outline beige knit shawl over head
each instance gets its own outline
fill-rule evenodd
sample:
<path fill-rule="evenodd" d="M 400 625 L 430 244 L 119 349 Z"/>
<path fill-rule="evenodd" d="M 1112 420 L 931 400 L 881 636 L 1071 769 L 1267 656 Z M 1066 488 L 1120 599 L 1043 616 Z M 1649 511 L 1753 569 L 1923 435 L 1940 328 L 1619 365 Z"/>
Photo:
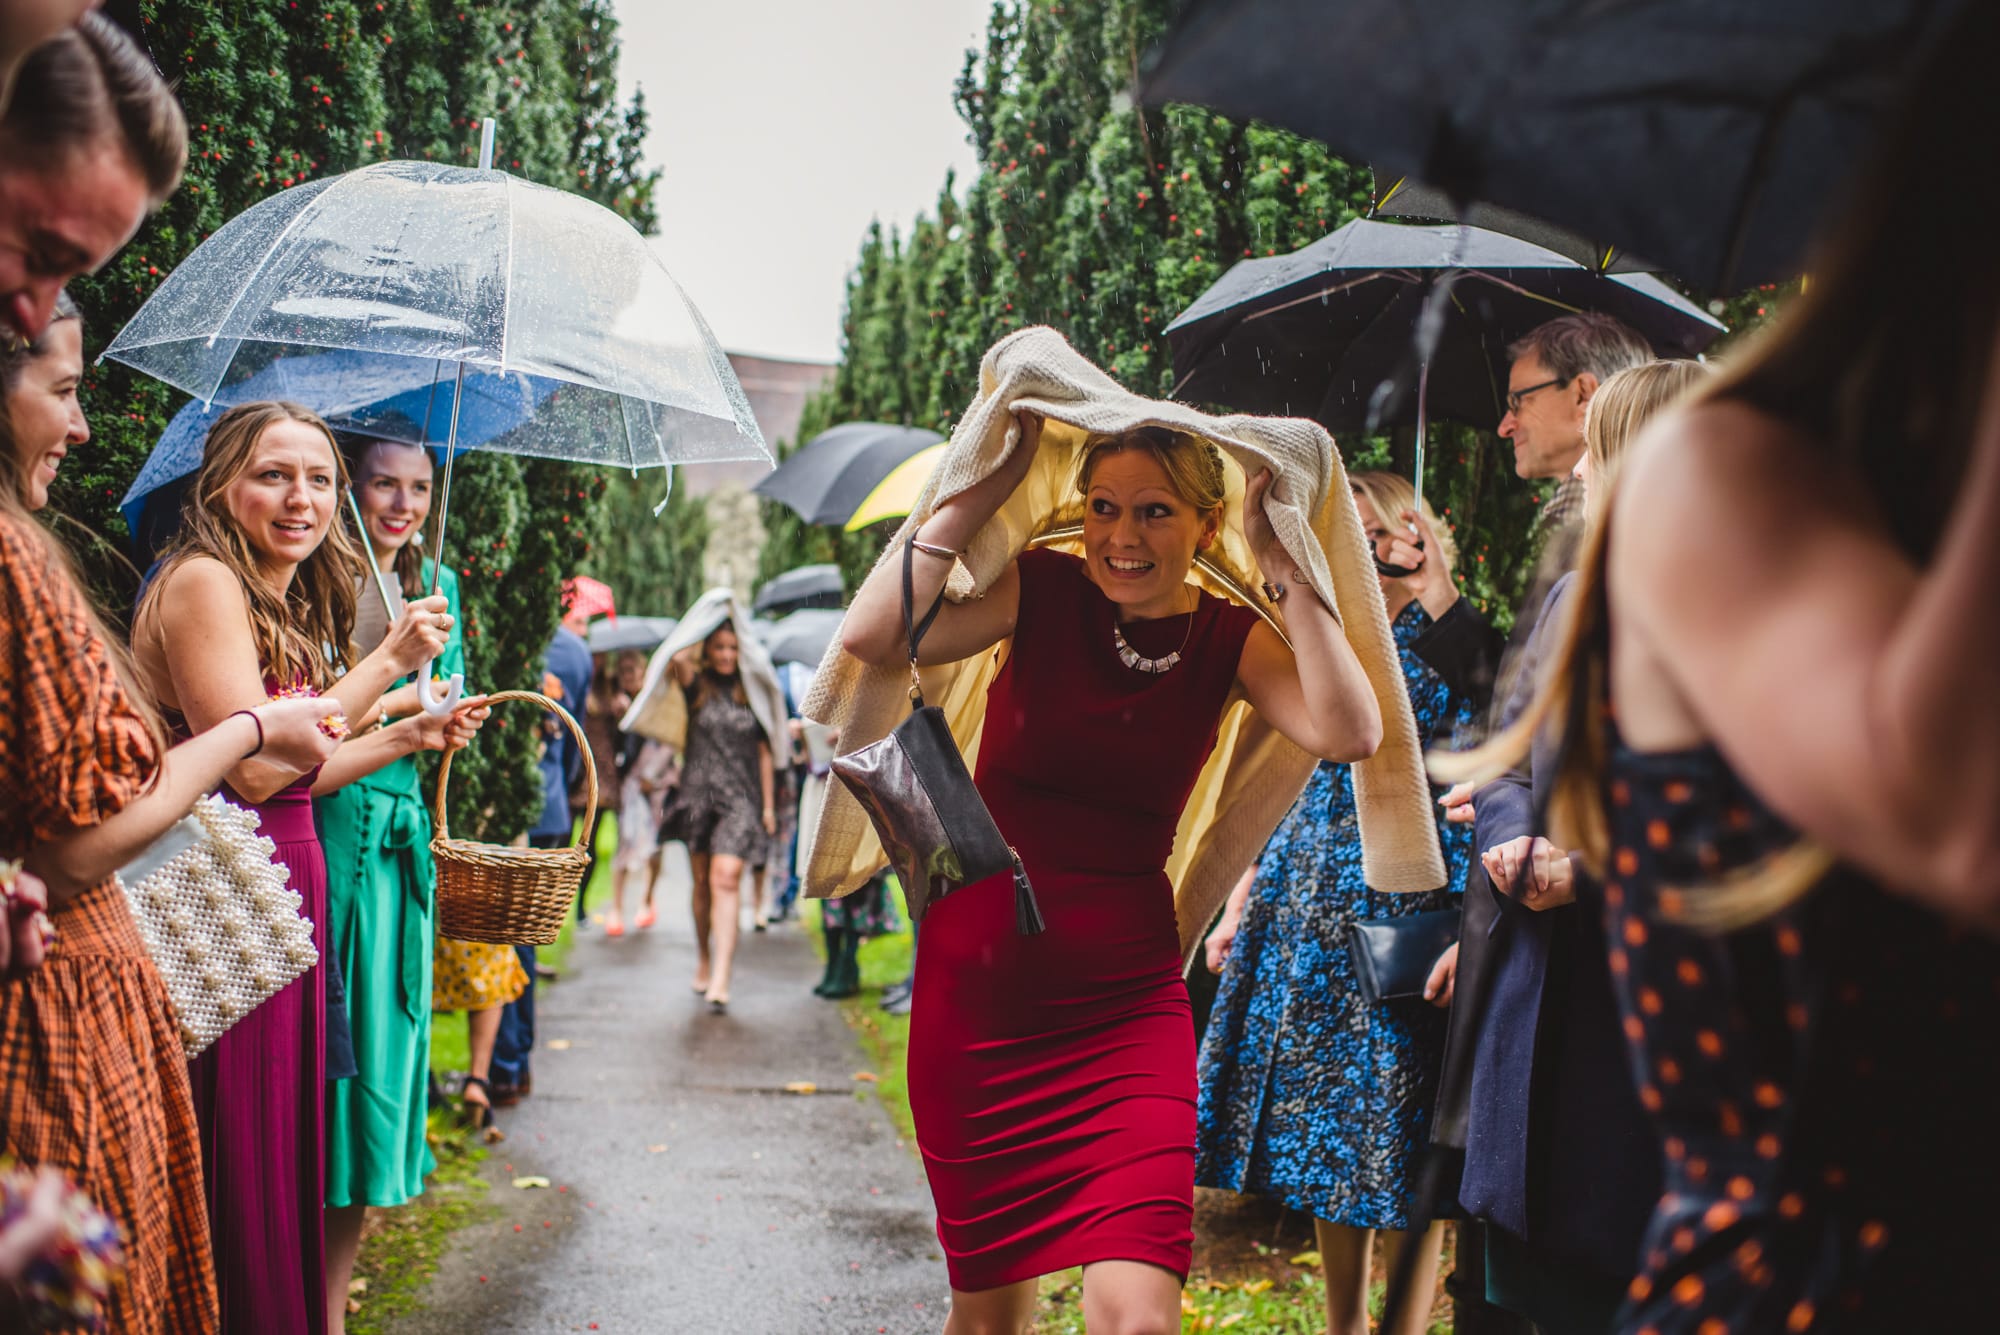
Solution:
<path fill-rule="evenodd" d="M 1318 596 L 1335 609 L 1379 700 L 1386 736 L 1375 756 L 1356 764 L 1355 785 L 1366 881 L 1381 892 L 1424 892 L 1446 882 L 1414 720 L 1377 575 L 1339 456 L 1327 431 L 1310 420 L 1240 415 L 1213 417 L 1174 402 L 1149 400 L 1124 389 L 1049 328 L 1033 326 L 1001 338 L 982 359 L 979 391 L 909 517 L 877 565 L 900 562 L 902 545 L 941 503 L 997 470 L 1018 443 L 1017 409 L 1046 419 L 1037 463 L 998 513 L 969 542 L 946 587 L 954 603 L 981 596 L 1025 548 L 1074 531 L 1083 514 L 1074 481 L 1086 437 L 1154 425 L 1205 437 L 1224 453 L 1231 492 L 1211 569 L 1196 571 L 1201 585 L 1282 624 L 1258 588 L 1241 520 L 1244 480 L 1267 466 L 1275 475 L 1264 505 L 1278 539 Z M 1249 708 L 1239 689 L 1224 713 L 1220 736 L 1183 814 L 1169 868 L 1184 959 L 1190 959 L 1213 916 L 1302 790 L 1315 761 Z M 841 751 L 851 752 L 887 736 L 909 713 L 907 667 L 872 667 L 849 655 L 836 637 L 802 706 L 805 717 L 838 729 Z M 830 784 L 811 845 L 806 890 L 813 897 L 840 896 L 861 886 L 887 862 L 866 814 L 843 784 Z M 973 767 L 996 657 L 991 652 L 922 671 L 926 701 L 941 707 Z"/>

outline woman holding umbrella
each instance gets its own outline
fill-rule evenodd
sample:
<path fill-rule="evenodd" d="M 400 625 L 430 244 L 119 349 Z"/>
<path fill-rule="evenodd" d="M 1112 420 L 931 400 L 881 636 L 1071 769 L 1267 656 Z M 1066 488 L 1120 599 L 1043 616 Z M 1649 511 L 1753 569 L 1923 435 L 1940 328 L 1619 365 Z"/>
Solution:
<path fill-rule="evenodd" d="M 195 735 L 272 696 L 322 688 L 356 718 L 367 717 L 386 688 L 439 655 L 454 623 L 441 598 L 411 604 L 372 654 L 354 663 L 350 653 L 361 561 L 336 519 L 347 475 L 330 431 L 317 417 L 296 405 L 262 402 L 231 409 L 213 427 L 185 506 L 183 530 L 134 615 L 135 655 L 158 700 L 179 730 Z M 318 964 L 230 1028 L 190 1066 L 207 1151 L 204 1162 L 225 1332 L 325 1331 L 329 1308 L 345 1302 L 325 1285 L 322 1218 L 326 1109 L 324 1045 L 328 1028 L 322 968 Z M 238 802 L 255 810 L 311 920 L 323 962 L 327 951 L 327 869 L 311 815 L 309 795 L 329 793 L 416 751 L 463 745 L 478 727 L 482 702 L 472 698 L 449 716 L 423 712 L 346 740 L 323 766 L 303 767 L 259 756 L 230 769 L 226 785 Z"/>
<path fill-rule="evenodd" d="M 357 1075 L 328 1085 L 326 1144 L 327 1268 L 329 1328 L 344 1328 L 345 1298 L 367 1207 L 397 1206 L 422 1193 L 425 1176 L 435 1165 L 426 1140 L 432 989 L 434 867 L 428 852 L 432 827 L 413 754 L 408 754 L 313 800 L 328 871 L 328 929 L 345 985 Z M 432 496 L 433 464 L 424 448 L 392 440 L 350 437 L 345 451 L 367 573 L 359 575 L 352 652 L 361 656 L 378 649 L 409 605 L 421 602 L 432 571 L 418 542 Z M 435 670 L 447 677 L 464 670 L 456 575 L 448 568 L 437 572 L 446 636 Z M 414 682 L 406 682 L 381 698 L 383 720 L 412 717 L 421 711 Z M 488 948 L 513 961 L 509 947 Z"/>

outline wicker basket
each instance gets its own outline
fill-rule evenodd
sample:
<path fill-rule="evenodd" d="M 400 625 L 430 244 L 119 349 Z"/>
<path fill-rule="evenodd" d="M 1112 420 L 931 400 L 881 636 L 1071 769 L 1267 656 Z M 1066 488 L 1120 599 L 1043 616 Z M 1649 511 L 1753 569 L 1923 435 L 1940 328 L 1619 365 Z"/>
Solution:
<path fill-rule="evenodd" d="M 437 933 L 452 939 L 523 946 L 551 944 L 557 940 L 589 862 L 589 851 L 579 843 L 563 850 L 489 845 L 449 836 L 446 798 L 452 753 L 446 752 L 440 766 L 434 811 L 436 832 L 430 846 L 436 863 Z M 505 691 L 489 696 L 489 705 L 522 700 L 558 715 L 576 742 L 583 759 L 588 785 L 583 839 L 593 830 L 598 802 L 598 779 L 587 740 L 575 719 L 554 700 L 532 691 Z"/>

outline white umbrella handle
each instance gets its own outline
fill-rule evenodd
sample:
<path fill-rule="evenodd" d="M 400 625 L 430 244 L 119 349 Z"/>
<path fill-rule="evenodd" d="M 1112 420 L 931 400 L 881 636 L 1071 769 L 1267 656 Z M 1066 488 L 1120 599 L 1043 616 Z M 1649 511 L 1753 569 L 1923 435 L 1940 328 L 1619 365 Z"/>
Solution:
<path fill-rule="evenodd" d="M 456 709 L 463 696 L 463 674 L 454 674 L 445 685 L 441 696 L 433 695 L 433 678 L 430 670 L 437 660 L 433 660 L 419 672 L 418 683 L 419 700 L 425 712 L 435 717 L 442 717 L 450 714 Z"/>

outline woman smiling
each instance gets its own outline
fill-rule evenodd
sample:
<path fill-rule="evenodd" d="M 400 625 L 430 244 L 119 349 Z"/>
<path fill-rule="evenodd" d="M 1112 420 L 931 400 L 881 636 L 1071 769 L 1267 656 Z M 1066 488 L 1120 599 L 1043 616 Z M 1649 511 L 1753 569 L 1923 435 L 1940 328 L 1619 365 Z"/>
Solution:
<path fill-rule="evenodd" d="M 134 640 L 139 662 L 171 720 L 192 734 L 269 695 L 316 688 L 338 699 L 352 718 L 368 717 L 386 688 L 439 655 L 453 622 L 442 597 L 412 602 L 373 653 L 348 666 L 362 563 L 336 518 L 346 483 L 345 469 L 326 424 L 298 405 L 266 402 L 233 408 L 215 423 L 184 508 L 182 532 L 137 611 Z M 483 701 L 472 698 L 443 720 L 421 713 L 345 741 L 322 767 L 303 769 L 256 757 L 229 771 L 226 788 L 256 812 L 311 920 L 322 963 L 256 1008 L 190 1065 L 200 1121 L 225 1330 L 322 1332 L 327 1327 L 322 1218 L 327 1041 L 344 1036 L 345 1016 L 326 1007 L 327 879 L 309 797 L 334 791 L 416 751 L 462 745 L 476 728 Z"/>
<path fill-rule="evenodd" d="M 1021 1331 L 1031 1318 L 1037 1275 L 1082 1264 L 1086 1321 L 1092 1330 L 1178 1329 L 1181 1287 L 1191 1259 L 1196 1059 L 1167 857 L 1226 708 L 1239 692 L 1282 735 L 1309 753 L 1337 761 L 1371 755 L 1384 732 L 1376 696 L 1336 617 L 1286 555 L 1264 513 L 1270 473 L 1252 479 L 1242 504 L 1247 545 L 1282 603 L 1291 645 L 1251 610 L 1203 593 L 1188 582 L 1197 556 L 1219 542 L 1228 478 L 1217 447 L 1187 432 L 1143 427 L 1085 439 L 1073 483 L 1083 502 L 1082 558 L 1044 549 L 1022 552 L 980 598 L 942 605 L 918 661 L 947 664 L 1008 645 L 987 697 L 974 782 L 1032 877 L 1048 930 L 1017 934 L 1012 879 L 1003 875 L 934 902 L 923 920 L 910 1038 L 910 1096 L 954 1291 L 947 1335 Z M 1019 440 L 996 471 L 952 496 L 912 532 L 915 607 L 930 606 L 962 552 L 1033 470 L 1044 432 L 1039 415 L 1017 413 Z M 900 552 L 862 586 L 842 628 L 846 651 L 866 663 L 892 667 L 905 659 Z"/>

